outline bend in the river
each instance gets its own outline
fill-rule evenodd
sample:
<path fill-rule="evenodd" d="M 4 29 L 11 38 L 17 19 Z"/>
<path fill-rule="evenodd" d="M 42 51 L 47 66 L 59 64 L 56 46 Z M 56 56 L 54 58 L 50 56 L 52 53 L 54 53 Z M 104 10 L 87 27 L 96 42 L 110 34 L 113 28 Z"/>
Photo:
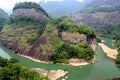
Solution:
<path fill-rule="evenodd" d="M 55 64 L 42 64 L 44 63 L 35 62 L 26 58 L 19 56 L 13 53 L 5 47 L 1 45 L 0 46 L 0 56 L 1 54 L 3 58 L 5 55 L 5 58 L 10 58 L 10 56 L 14 58 L 17 58 L 20 62 L 20 64 L 26 66 L 30 68 L 42 68 L 48 70 L 57 69 L 61 69 L 69 71 L 68 78 L 68 80 L 106 80 L 110 78 L 120 77 L 120 69 L 116 67 L 115 62 L 110 59 L 106 57 L 102 50 L 98 45 L 97 47 L 98 53 L 97 58 L 97 62 L 96 62 L 93 64 L 91 64 L 81 68 L 82 67 L 74 67 L 65 65 Z"/>

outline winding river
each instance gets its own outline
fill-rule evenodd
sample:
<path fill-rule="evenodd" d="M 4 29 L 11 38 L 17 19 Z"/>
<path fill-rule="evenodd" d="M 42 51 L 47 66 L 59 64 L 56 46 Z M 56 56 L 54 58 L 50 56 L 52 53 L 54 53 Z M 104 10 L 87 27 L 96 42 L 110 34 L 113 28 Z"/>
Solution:
<path fill-rule="evenodd" d="M 97 48 L 98 52 L 97 59 L 98 62 L 96 62 L 93 64 L 91 64 L 81 68 L 82 67 L 74 67 L 65 65 L 55 64 L 46 64 L 35 62 L 30 60 L 17 55 L 12 53 L 12 52 L 5 47 L 1 45 L 0 46 L 0 56 L 4 57 L 9 59 L 11 57 L 16 58 L 21 62 L 18 62 L 22 65 L 26 66 L 30 68 L 35 68 L 39 67 L 47 70 L 57 69 L 61 69 L 69 71 L 68 78 L 68 80 L 106 80 L 111 78 L 120 77 L 120 69 L 116 67 L 115 62 L 110 59 L 107 58 L 100 47 L 98 45 Z"/>

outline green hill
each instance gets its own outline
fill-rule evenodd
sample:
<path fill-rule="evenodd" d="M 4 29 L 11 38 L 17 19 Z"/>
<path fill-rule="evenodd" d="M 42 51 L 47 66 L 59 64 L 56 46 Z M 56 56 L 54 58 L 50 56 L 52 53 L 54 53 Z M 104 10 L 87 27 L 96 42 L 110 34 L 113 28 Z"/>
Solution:
<path fill-rule="evenodd" d="M 19 8 L 14 7 L 13 15 L 10 18 L 8 23 L 3 29 L 1 33 L 0 38 L 1 43 L 7 47 L 12 50 L 16 53 L 21 55 L 25 55 L 33 57 L 33 58 L 45 61 L 52 61 L 55 63 L 59 63 L 63 62 L 68 63 L 68 60 L 71 58 L 75 58 L 84 59 L 88 61 L 92 61 L 90 60 L 93 59 L 94 55 L 94 52 L 90 45 L 96 45 L 96 39 L 95 41 L 96 36 L 95 32 L 91 27 L 84 25 L 79 25 L 75 23 L 69 18 L 65 16 L 56 19 L 52 19 L 47 16 L 44 10 L 41 9 L 36 9 L 36 7 L 31 8 L 31 6 L 27 7 L 21 7 L 21 4 L 34 4 L 34 6 L 38 5 L 36 3 L 27 2 L 23 3 L 16 4 L 20 6 Z M 38 15 L 34 15 L 33 13 L 34 12 Z M 35 17 L 38 16 L 41 15 L 41 17 Z M 39 8 L 41 6 L 37 7 Z M 29 13 L 29 14 L 26 13 L 30 12 Z"/>

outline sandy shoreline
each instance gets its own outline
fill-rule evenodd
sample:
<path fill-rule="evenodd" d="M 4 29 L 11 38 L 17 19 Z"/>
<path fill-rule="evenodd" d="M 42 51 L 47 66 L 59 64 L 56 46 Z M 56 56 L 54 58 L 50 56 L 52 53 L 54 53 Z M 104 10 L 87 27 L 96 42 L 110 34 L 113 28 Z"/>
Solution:
<path fill-rule="evenodd" d="M 67 78 L 68 71 L 62 70 L 52 70 L 48 71 L 44 69 L 38 68 L 32 68 L 32 70 L 33 70 L 40 74 L 40 75 L 47 76 L 49 76 L 47 77 L 51 80 L 59 80 L 57 79 L 62 78 L 62 80 L 66 80 L 68 77 Z"/>
<path fill-rule="evenodd" d="M 79 67 L 79 66 L 85 66 L 91 63 L 88 63 L 87 61 L 83 61 L 82 63 L 80 60 L 77 59 L 74 59 L 73 61 L 70 61 L 70 63 L 69 64 L 61 64 L 61 65 L 70 65 L 71 66 Z M 49 62 L 46 62 L 46 61 L 41 61 L 37 59 L 34 59 L 34 58 L 25 55 L 18 55 L 27 58 L 33 61 L 35 61 L 35 62 L 45 63 L 45 64 L 53 64 Z M 70 59 L 71 60 L 71 59 Z"/>
<path fill-rule="evenodd" d="M 18 55 L 26 58 L 27 58 L 33 61 L 42 63 L 49 64 L 49 62 L 43 61 L 37 60 L 39 59 L 35 59 L 31 57 L 24 55 Z"/>
<path fill-rule="evenodd" d="M 112 49 L 107 46 L 103 43 L 98 43 L 98 44 L 102 49 L 106 55 L 108 57 L 112 59 L 116 59 L 118 53 L 117 49 Z"/>
<path fill-rule="evenodd" d="M 80 66 L 85 66 L 91 63 L 85 62 L 81 63 L 70 63 L 71 66 L 79 67 Z"/>

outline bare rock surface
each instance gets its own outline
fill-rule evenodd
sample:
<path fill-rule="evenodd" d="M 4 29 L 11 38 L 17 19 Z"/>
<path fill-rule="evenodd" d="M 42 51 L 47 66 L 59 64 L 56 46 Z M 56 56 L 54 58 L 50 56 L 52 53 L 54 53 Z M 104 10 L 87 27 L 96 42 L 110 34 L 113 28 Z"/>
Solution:
<path fill-rule="evenodd" d="M 66 80 L 67 76 L 66 76 L 68 73 L 68 71 L 60 70 L 52 70 L 48 71 L 40 68 L 32 68 L 32 70 L 34 70 L 38 73 L 42 75 L 47 76 L 51 79 L 49 80 L 56 80 L 60 78 L 62 78 L 62 80 Z"/>

